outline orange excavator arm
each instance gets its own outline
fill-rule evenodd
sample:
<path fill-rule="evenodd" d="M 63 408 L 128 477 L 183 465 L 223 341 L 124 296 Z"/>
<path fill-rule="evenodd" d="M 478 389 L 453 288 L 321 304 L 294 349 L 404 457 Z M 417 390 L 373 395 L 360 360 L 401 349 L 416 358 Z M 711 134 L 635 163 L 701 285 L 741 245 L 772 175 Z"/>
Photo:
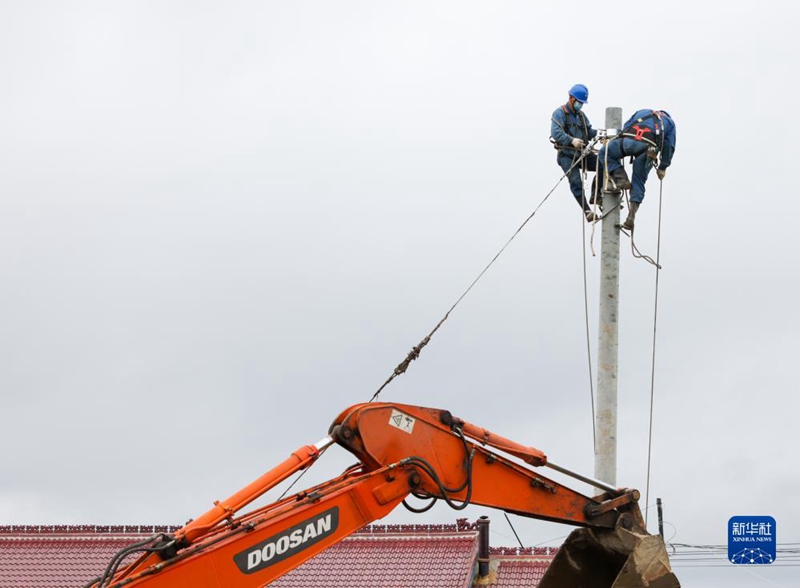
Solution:
<path fill-rule="evenodd" d="M 353 406 L 342 413 L 331 426 L 328 436 L 317 444 L 300 448 L 280 465 L 214 507 L 172 535 L 162 535 L 123 550 L 88 587 L 260 588 L 371 522 L 385 516 L 411 495 L 424 499 L 443 500 L 457 510 L 476 503 L 524 516 L 575 525 L 600 533 L 623 529 L 644 532 L 636 491 L 616 489 L 556 466 L 539 450 L 519 444 L 452 416 L 448 411 L 388 403 L 368 403 Z M 245 506 L 294 473 L 310 466 L 328 446 L 335 442 L 353 453 L 360 461 L 337 478 L 245 514 L 238 514 Z M 529 466 L 548 466 L 605 489 L 605 494 L 592 499 L 540 474 Z M 521 460 L 525 465 L 517 463 L 503 453 Z"/>

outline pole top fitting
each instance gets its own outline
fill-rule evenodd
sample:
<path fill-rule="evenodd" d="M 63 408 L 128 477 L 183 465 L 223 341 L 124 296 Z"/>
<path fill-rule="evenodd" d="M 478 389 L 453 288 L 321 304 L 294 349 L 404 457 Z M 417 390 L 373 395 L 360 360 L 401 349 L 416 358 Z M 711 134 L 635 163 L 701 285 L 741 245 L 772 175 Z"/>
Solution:
<path fill-rule="evenodd" d="M 622 129 L 622 107 L 606 107 L 605 111 L 606 123 L 606 129 Z"/>

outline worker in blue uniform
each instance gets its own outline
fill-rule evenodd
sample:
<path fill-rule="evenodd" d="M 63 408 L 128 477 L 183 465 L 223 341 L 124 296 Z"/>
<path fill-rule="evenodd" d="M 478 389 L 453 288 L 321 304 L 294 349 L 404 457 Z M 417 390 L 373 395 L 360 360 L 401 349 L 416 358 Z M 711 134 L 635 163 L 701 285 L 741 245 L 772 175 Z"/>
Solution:
<path fill-rule="evenodd" d="M 657 175 L 660 181 L 665 177 L 667 168 L 671 165 L 676 143 L 676 125 L 669 113 L 659 110 L 642 109 L 637 111 L 625 124 L 619 136 L 602 147 L 599 154 L 601 172 L 603 166 L 607 164 L 612 187 L 618 190 L 631 189 L 629 214 L 622 227 L 633 231 L 636 214 L 645 194 L 645 184 L 651 168 L 657 165 Z M 627 156 L 633 157 L 633 181 L 629 180 L 622 163 L 622 159 Z"/>
<path fill-rule="evenodd" d="M 582 84 L 576 84 L 569 90 L 567 103 L 554 110 L 551 120 L 551 140 L 557 150 L 557 163 L 565 173 L 569 171 L 568 178 L 571 191 L 578 204 L 583 210 L 587 220 L 591 222 L 595 220 L 595 216 L 587 202 L 583 187 L 582 171 L 596 171 L 597 165 L 597 155 L 590 153 L 573 167 L 573 163 L 578 160 L 585 145 L 597 135 L 597 130 L 593 129 L 587 117 L 582 111 L 582 106 L 588 102 L 588 88 Z"/>

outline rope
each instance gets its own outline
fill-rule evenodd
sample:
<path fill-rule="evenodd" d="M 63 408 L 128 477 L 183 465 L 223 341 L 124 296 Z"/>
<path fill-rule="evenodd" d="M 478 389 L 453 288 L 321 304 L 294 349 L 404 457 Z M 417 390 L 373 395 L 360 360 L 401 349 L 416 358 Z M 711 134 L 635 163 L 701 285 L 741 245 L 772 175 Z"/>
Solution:
<path fill-rule="evenodd" d="M 662 208 L 663 180 L 660 180 L 658 216 L 658 225 L 657 248 L 655 268 L 655 286 L 654 307 L 652 357 L 651 372 L 650 408 L 649 425 L 648 452 L 646 492 L 645 504 L 649 504 L 649 496 L 651 465 L 651 457 L 653 425 L 654 389 L 656 353 L 656 341 L 658 309 L 659 278 L 661 267 L 659 263 L 660 259 L 661 230 L 662 222 Z M 646 510 L 645 515 L 645 527 L 646 527 L 648 513 Z"/>
<path fill-rule="evenodd" d="M 638 259 L 642 259 L 659 269 L 662 269 L 658 262 L 648 255 L 642 254 L 636 245 L 633 236 L 635 228 L 631 230 L 629 235 L 620 225 L 620 229 L 623 234 L 630 237 L 631 241 L 631 251 L 634 258 Z M 663 184 L 661 184 L 659 199 L 659 215 L 660 213 L 661 199 Z M 627 190 L 625 193 L 625 198 L 630 211 L 630 204 Z M 653 167 L 657 168 L 657 163 L 653 161 Z M 660 224 L 659 225 L 659 232 L 660 230 Z M 660 223 L 660 217 L 658 222 Z"/>
<path fill-rule="evenodd" d="M 633 239 L 633 230 L 630 234 L 624 229 L 620 227 L 620 231 L 627 236 L 631 237 L 631 244 L 632 256 L 637 259 L 641 259 L 654 266 L 658 269 L 662 269 L 658 262 L 648 255 L 642 254 L 636 245 Z"/>
<path fill-rule="evenodd" d="M 588 364 L 589 368 L 590 394 L 592 418 L 593 444 L 595 454 L 597 449 L 596 424 L 592 363 L 588 303 L 588 294 L 586 260 L 586 236 L 585 225 L 582 224 L 583 230 L 583 270 L 584 292 L 585 326 Z M 606 164 L 602 166 L 602 179 L 598 180 L 598 169 L 595 170 L 595 176 L 593 196 L 593 211 L 595 214 L 595 219 L 592 223 L 590 242 L 590 246 L 593 257 L 597 257 L 594 247 L 594 242 L 595 228 L 599 221 L 603 219 L 619 206 L 619 202 L 613 207 L 602 213 L 602 215 L 597 214 L 599 195 L 606 184 L 607 176 L 607 162 L 608 154 L 606 148 L 604 160 Z"/>
<path fill-rule="evenodd" d="M 582 236 L 583 278 L 585 321 L 586 343 L 587 353 L 591 408 L 593 438 L 593 447 L 596 454 L 596 435 L 595 412 L 593 377 L 590 335 L 588 303 L 588 286 L 587 271 L 586 248 L 586 225 L 581 218 Z M 582 195 L 583 205 L 585 208 L 585 190 L 582 190 Z M 592 234 L 594 231 L 594 226 L 596 221 L 592 223 Z M 598 183 L 595 179 L 595 190 L 596 192 Z M 595 193 L 595 209 L 597 200 Z M 597 170 L 595 170 L 595 178 L 597 175 Z"/>
<path fill-rule="evenodd" d="M 511 243 L 549 198 L 563 180 L 575 167 L 579 163 L 588 155 L 597 139 L 593 139 L 583 150 L 580 155 L 560 178 L 528 217 L 524 221 L 497 253 L 455 302 L 431 331 L 422 340 L 417 346 L 413 347 L 406 357 L 394 370 L 384 383 L 378 388 L 369 401 L 374 401 L 388 384 L 392 382 L 396 377 L 405 373 L 411 362 L 418 358 L 422 350 L 430 341 L 432 337 L 449 317 L 449 316 Z"/>
<path fill-rule="evenodd" d="M 603 189 L 607 184 L 608 176 L 608 150 L 607 147 L 604 153 L 603 172 L 601 181 L 597 181 L 597 172 L 595 178 L 595 187 L 594 194 L 595 206 L 597 207 L 598 196 L 602 193 Z M 590 239 L 590 245 L 593 257 L 596 257 L 596 252 L 594 246 L 594 242 L 595 230 L 597 222 L 604 219 L 607 215 L 619 206 L 619 202 L 614 207 L 604 212 L 598 217 L 592 225 L 592 229 Z M 605 146 L 609 141 L 607 136 L 604 141 Z"/>

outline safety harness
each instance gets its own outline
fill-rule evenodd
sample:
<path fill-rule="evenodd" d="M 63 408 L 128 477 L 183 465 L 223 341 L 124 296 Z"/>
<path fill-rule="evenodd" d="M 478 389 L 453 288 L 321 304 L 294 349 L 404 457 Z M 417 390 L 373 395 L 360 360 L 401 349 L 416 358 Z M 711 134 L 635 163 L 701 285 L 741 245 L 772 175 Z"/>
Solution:
<path fill-rule="evenodd" d="M 660 152 L 663 146 L 665 126 L 662 117 L 661 111 L 652 110 L 650 114 L 644 116 L 639 118 L 630 126 L 622 130 L 620 136 L 644 142 Z M 652 129 L 641 124 L 651 119 L 655 119 Z M 620 142 L 620 147 L 623 156 L 626 156 L 623 146 L 625 142 Z"/>
<path fill-rule="evenodd" d="M 565 122 L 563 126 L 553 117 L 552 119 L 567 135 L 579 138 L 585 141 L 589 140 L 589 133 L 585 115 L 580 111 L 570 112 L 566 105 L 562 105 L 561 108 L 565 114 Z M 570 145 L 559 145 L 554 138 L 550 137 L 551 142 L 557 151 L 571 151 L 576 155 L 578 151 Z M 570 119 L 570 114 L 575 114 L 580 119 L 580 124 L 572 119 Z M 569 130 L 570 128 L 578 133 Z M 581 133 L 581 123 L 583 128 Z"/>

